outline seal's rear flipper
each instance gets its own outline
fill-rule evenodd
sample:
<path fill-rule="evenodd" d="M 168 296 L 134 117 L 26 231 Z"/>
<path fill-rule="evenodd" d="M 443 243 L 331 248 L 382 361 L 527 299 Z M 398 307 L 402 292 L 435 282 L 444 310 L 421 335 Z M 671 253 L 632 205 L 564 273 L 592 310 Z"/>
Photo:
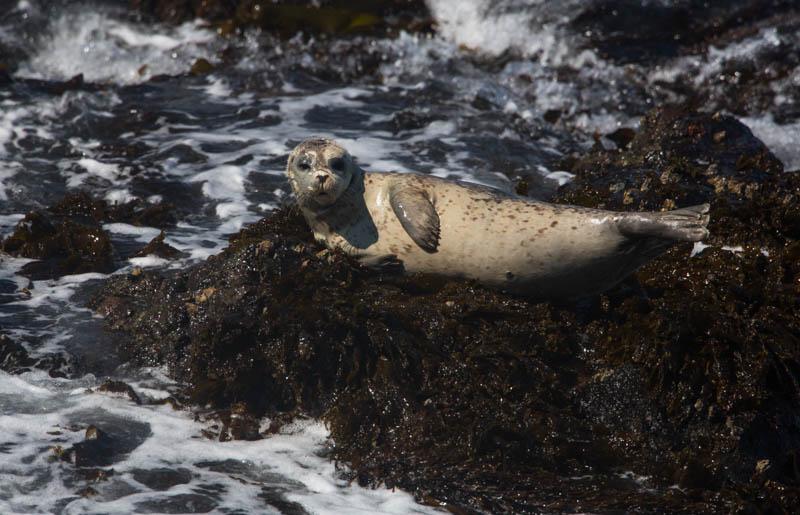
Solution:
<path fill-rule="evenodd" d="M 616 224 L 623 235 L 631 237 L 645 237 L 684 242 L 694 242 L 704 240 L 709 234 L 706 227 L 710 218 L 708 214 L 710 207 L 708 203 L 665 212 L 645 212 L 620 214 Z"/>

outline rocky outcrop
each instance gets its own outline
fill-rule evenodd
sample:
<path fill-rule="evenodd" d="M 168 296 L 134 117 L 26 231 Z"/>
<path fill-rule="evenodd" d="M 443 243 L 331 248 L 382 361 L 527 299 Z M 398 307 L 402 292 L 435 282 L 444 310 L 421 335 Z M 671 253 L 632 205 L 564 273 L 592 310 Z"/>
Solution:
<path fill-rule="evenodd" d="M 120 350 L 144 365 L 166 365 L 173 376 L 186 383 L 183 400 L 214 408 L 227 429 L 215 438 L 259 438 L 257 423 L 231 425 L 269 415 L 276 425 L 295 414 L 322 417 L 332 430 L 331 458 L 348 463 L 358 482 L 410 489 L 421 501 L 469 511 L 510 512 L 540 511 L 649 512 L 787 511 L 800 501 L 800 427 L 800 323 L 795 315 L 800 309 L 800 174 L 786 172 L 766 147 L 733 117 L 699 113 L 685 106 L 663 106 L 649 113 L 637 134 L 619 135 L 622 150 L 599 149 L 562 163 L 577 177 L 552 200 L 615 209 L 665 209 L 709 201 L 712 205 L 709 247 L 678 246 L 608 293 L 575 304 L 534 303 L 484 288 L 472 282 L 372 272 L 316 244 L 301 216 L 292 208 L 283 209 L 232 237 L 228 248 L 192 270 L 168 273 L 146 272 L 110 278 L 92 300 L 92 307 L 105 316 L 111 329 L 125 333 Z"/>

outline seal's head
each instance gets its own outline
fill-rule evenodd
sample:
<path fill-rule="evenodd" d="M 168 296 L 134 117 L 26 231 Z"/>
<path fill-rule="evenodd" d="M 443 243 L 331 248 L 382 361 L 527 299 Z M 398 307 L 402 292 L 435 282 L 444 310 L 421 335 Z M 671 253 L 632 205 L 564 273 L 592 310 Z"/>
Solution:
<path fill-rule="evenodd" d="M 294 193 L 301 208 L 314 211 L 324 209 L 332 205 L 343 195 L 360 171 L 350 155 L 343 147 L 334 141 L 323 138 L 310 138 L 301 143 L 291 152 L 287 165 L 287 173 Z"/>

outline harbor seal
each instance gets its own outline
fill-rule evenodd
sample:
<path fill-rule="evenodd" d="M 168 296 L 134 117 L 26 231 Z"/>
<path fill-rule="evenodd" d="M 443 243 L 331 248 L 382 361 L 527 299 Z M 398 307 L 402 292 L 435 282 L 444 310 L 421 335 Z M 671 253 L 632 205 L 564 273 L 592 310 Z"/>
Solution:
<path fill-rule="evenodd" d="M 332 249 L 341 249 L 369 266 L 401 265 L 406 272 L 422 272 L 474 279 L 487 286 L 535 298 L 575 298 L 599 293 L 617 284 L 641 265 L 649 261 L 677 242 L 696 242 L 708 237 L 709 205 L 705 204 L 666 212 L 616 212 L 565 205 L 556 205 L 519 197 L 479 185 L 442 179 L 421 174 L 369 173 L 362 170 L 342 146 L 329 139 L 313 138 L 302 142 L 292 151 L 287 164 L 287 174 L 296 200 L 316 239 Z"/>

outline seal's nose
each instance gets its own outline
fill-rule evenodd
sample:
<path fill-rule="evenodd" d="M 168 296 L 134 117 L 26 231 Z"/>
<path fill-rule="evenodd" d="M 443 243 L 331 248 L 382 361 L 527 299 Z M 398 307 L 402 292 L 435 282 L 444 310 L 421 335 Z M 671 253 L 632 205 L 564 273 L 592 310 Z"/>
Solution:
<path fill-rule="evenodd" d="M 323 186 L 328 179 L 328 175 L 326 174 L 320 174 L 315 176 L 315 177 L 319 184 L 319 186 Z"/>

